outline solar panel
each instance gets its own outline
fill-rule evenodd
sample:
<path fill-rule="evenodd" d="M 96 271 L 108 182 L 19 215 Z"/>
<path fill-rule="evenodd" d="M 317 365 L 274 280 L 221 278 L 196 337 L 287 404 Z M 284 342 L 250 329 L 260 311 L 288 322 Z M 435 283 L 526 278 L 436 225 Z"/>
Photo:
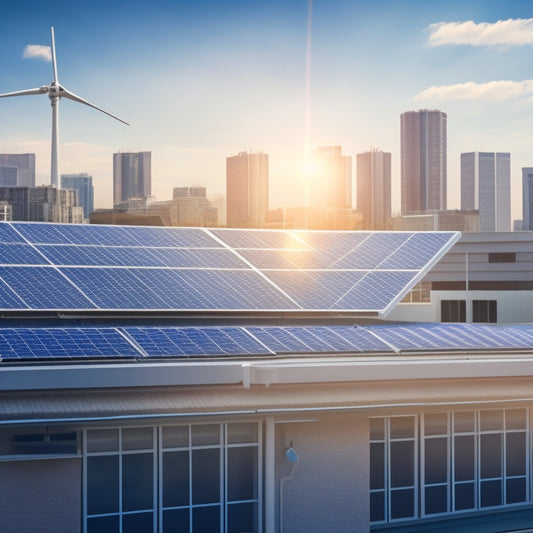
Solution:
<path fill-rule="evenodd" d="M 49 264 L 49 262 L 36 250 L 29 244 L 19 243 L 0 243 L 0 257 L 3 265 L 13 265 L 17 264 L 22 265 L 40 265 Z"/>
<path fill-rule="evenodd" d="M 14 230 L 10 224 L 2 222 L 0 222 L 0 243 L 19 243 L 24 242 L 24 239 Z"/>
<path fill-rule="evenodd" d="M 310 247 L 302 240 L 294 236 L 289 232 L 276 230 L 250 230 L 228 229 L 218 229 L 214 230 L 210 230 L 210 232 L 232 248 L 239 249 L 276 249 L 280 250 L 293 249 L 306 249 Z"/>
<path fill-rule="evenodd" d="M 124 358 L 139 357 L 139 353 L 115 328 L 0 328 L 0 353 L 3 360 L 71 359 L 88 358 Z"/>

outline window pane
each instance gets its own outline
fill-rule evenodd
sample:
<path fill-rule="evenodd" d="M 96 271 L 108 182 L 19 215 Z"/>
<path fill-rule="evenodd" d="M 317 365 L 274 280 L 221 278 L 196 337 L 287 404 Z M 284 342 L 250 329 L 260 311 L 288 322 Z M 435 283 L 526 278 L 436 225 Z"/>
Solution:
<path fill-rule="evenodd" d="M 471 509 L 475 508 L 475 484 L 473 483 L 455 484 L 455 510 L 462 510 Z"/>
<path fill-rule="evenodd" d="M 180 532 L 188 533 L 190 528 L 189 523 L 189 509 L 181 509 L 177 510 L 168 510 L 163 512 L 163 533 L 182 533 Z"/>
<path fill-rule="evenodd" d="M 163 440 L 163 448 L 182 447 L 189 447 L 189 426 L 166 426 L 162 428 Z"/>
<path fill-rule="evenodd" d="M 163 479 L 163 506 L 167 507 L 184 506 L 189 504 L 189 451 L 177 451 L 175 452 L 164 452 L 162 469 Z"/>
<path fill-rule="evenodd" d="M 207 425 L 191 426 L 192 442 L 192 446 L 217 445 L 221 444 L 220 437 L 220 424 L 211 424 Z"/>
<path fill-rule="evenodd" d="M 502 504 L 502 484 L 500 480 L 489 481 L 481 482 L 481 507 L 498 506 Z"/>
<path fill-rule="evenodd" d="M 153 453 L 139 454 L 123 455 L 122 460 L 122 481 L 123 511 L 130 511 L 146 509 L 153 509 L 153 496 L 154 492 L 153 483 Z"/>
<path fill-rule="evenodd" d="M 258 439 L 258 423 L 234 423 L 232 424 L 228 424 L 227 429 L 227 439 L 229 444 L 238 443 L 256 443 Z"/>
<path fill-rule="evenodd" d="M 214 506 L 212 507 L 202 507 L 193 509 L 193 533 L 216 533 L 220 531 L 220 506 Z"/>
<path fill-rule="evenodd" d="M 480 427 L 481 431 L 495 430 L 499 430 L 503 429 L 503 411 L 499 410 L 495 410 L 491 411 L 480 411 Z"/>
<path fill-rule="evenodd" d="M 510 433 L 506 435 L 506 476 L 517 476 L 526 474 L 526 433 Z"/>
<path fill-rule="evenodd" d="M 220 449 L 201 449 L 192 451 L 192 478 L 193 504 L 202 504 L 219 502 L 220 496 Z"/>
<path fill-rule="evenodd" d="M 374 492 L 370 494 L 370 521 L 372 522 L 383 521 L 385 518 L 385 494 L 383 490 L 378 492 Z"/>
<path fill-rule="evenodd" d="M 509 504 L 525 502 L 527 497 L 526 486 L 526 478 L 518 478 L 516 479 L 511 479 L 507 480 L 506 485 L 506 503 Z"/>
<path fill-rule="evenodd" d="M 119 444 L 118 431 L 119 430 L 113 429 L 107 430 L 93 430 L 87 431 L 87 451 L 91 452 L 118 451 Z"/>
<path fill-rule="evenodd" d="M 385 463 L 384 450 L 384 443 L 370 443 L 370 489 L 379 489 L 385 487 L 384 468 Z"/>
<path fill-rule="evenodd" d="M 425 483 L 428 484 L 447 482 L 448 475 L 447 452 L 447 438 L 433 438 L 425 440 Z"/>
<path fill-rule="evenodd" d="M 122 533 L 137 533 L 141 532 L 145 533 L 154 532 L 154 521 L 153 512 L 148 513 L 137 513 L 129 515 L 124 515 L 123 520 Z"/>
<path fill-rule="evenodd" d="M 425 514 L 434 514 L 447 512 L 448 498 L 448 488 L 445 484 L 444 486 L 434 486 L 425 488 Z"/>
<path fill-rule="evenodd" d="M 505 411 L 506 429 L 525 429 L 527 421 L 526 410 L 524 409 L 511 409 Z"/>
<path fill-rule="evenodd" d="M 414 438 L 414 417 L 410 416 L 408 417 L 390 417 L 390 433 L 391 439 L 408 438 Z"/>
<path fill-rule="evenodd" d="M 228 524 L 227 533 L 237 533 L 248 532 L 252 533 L 257 531 L 257 504 L 253 503 L 246 503 L 244 504 L 236 504 L 228 505 Z"/>
<path fill-rule="evenodd" d="M 227 473 L 228 501 L 250 500 L 257 498 L 257 489 L 256 485 L 257 475 L 257 447 L 240 447 L 238 448 L 229 448 L 227 451 Z"/>
<path fill-rule="evenodd" d="M 153 427 L 148 427 L 146 428 L 127 428 L 122 430 L 122 449 L 126 450 L 153 449 Z"/>
<path fill-rule="evenodd" d="M 447 426 L 447 420 L 448 418 L 446 413 L 438 413 L 434 414 L 428 414 L 424 415 L 424 431 L 425 435 L 436 435 L 447 434 L 448 431 Z"/>
<path fill-rule="evenodd" d="M 91 518 L 87 520 L 87 533 L 116 533 L 119 529 L 119 515 L 109 516 L 103 517 Z"/>
<path fill-rule="evenodd" d="M 500 477 L 502 474 L 502 434 L 485 434 L 480 436 L 480 472 L 481 478 L 491 478 Z"/>
<path fill-rule="evenodd" d="M 391 491 L 391 519 L 405 518 L 414 516 L 414 489 L 409 489 L 407 490 L 399 490 Z"/>
<path fill-rule="evenodd" d="M 475 427 L 475 423 L 474 412 L 462 412 L 454 413 L 454 430 L 456 433 L 473 432 Z"/>
<path fill-rule="evenodd" d="M 370 436 L 370 440 L 384 440 L 384 428 L 385 418 L 370 418 L 369 420 Z"/>
<path fill-rule="evenodd" d="M 457 436 L 454 440 L 455 447 L 454 452 L 454 476 L 456 481 L 465 481 L 474 479 L 475 457 L 475 445 L 474 436 Z"/>
<path fill-rule="evenodd" d="M 119 508 L 119 458 L 116 454 L 109 456 L 87 457 L 87 506 L 88 515 L 118 512 Z"/>
<path fill-rule="evenodd" d="M 391 487 L 397 487 L 410 486 L 414 484 L 414 442 L 409 441 L 390 442 L 390 461 Z"/>

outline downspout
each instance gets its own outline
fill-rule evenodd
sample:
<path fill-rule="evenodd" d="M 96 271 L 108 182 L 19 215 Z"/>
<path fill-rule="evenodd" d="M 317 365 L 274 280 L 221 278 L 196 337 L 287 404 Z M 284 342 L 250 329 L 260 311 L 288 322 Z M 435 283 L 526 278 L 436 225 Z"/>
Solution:
<path fill-rule="evenodd" d="M 265 485 L 264 505 L 265 521 L 265 533 L 275 533 L 275 422 L 273 416 L 267 416 L 265 424 Z"/>

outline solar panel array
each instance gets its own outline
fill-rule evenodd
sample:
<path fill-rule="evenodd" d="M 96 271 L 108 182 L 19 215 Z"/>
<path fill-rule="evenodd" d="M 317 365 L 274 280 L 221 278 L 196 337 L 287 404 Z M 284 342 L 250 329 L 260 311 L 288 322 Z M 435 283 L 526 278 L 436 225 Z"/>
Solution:
<path fill-rule="evenodd" d="M 248 357 L 286 355 L 326 354 L 330 355 L 394 353 L 424 351 L 523 349 L 533 349 L 533 326 L 508 327 L 465 324 L 392 324 L 373 326 L 264 326 L 242 327 L 229 326 L 181 327 L 75 327 L 53 328 L 0 328 L 0 359 L 6 363 L 23 361 L 107 360 L 224 357 Z"/>
<path fill-rule="evenodd" d="M 2 222 L 0 226 L 0 311 L 102 311 L 257 312 L 341 312 L 384 316 L 457 240 L 460 234 L 451 232 L 351 232 L 256 230 L 80 225 L 14 222 Z"/>

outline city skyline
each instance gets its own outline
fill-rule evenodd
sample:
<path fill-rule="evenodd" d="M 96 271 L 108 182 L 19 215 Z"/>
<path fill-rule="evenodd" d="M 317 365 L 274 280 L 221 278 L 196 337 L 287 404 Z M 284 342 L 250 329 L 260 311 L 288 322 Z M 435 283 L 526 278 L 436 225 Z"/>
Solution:
<path fill-rule="evenodd" d="M 422 6 L 416 1 L 382 1 L 377 6 L 338 0 L 312 3 L 312 40 L 307 39 L 308 1 L 274 2 L 259 5 L 234 1 L 222 5 L 204 0 L 193 5 L 156 1 L 150 4 L 115 2 L 111 5 L 96 0 L 81 18 L 75 5 L 60 1 L 54 14 L 38 2 L 9 2 L 2 8 L 9 23 L 0 38 L 0 92 L 40 85 L 50 77 L 50 63 L 28 56 L 46 54 L 50 26 L 54 26 L 63 82 L 98 105 L 105 105 L 133 125 L 126 129 L 67 101 L 61 111 L 61 173 L 86 172 L 94 177 L 96 207 L 112 206 L 112 154 L 121 151 L 153 151 L 153 194 L 160 199 L 171 197 L 172 188 L 198 182 L 214 194 L 225 191 L 225 157 L 246 150 L 261 151 L 270 155 L 270 206 L 300 205 L 307 137 L 311 148 L 339 145 L 348 157 L 375 147 L 392 154 L 393 213 L 400 210 L 400 114 L 408 110 L 439 109 L 448 114 L 448 208 L 460 207 L 460 153 L 470 151 L 511 152 L 512 218 L 521 218 L 521 167 L 533 166 L 532 92 L 527 67 L 533 41 L 533 7 L 522 1 L 498 2 L 438 2 Z M 37 184 L 49 184 L 49 109 L 38 99 L 11 99 L 0 102 L 0 153 L 36 153 Z M 306 90 L 310 95 L 310 132 L 306 132 Z"/>

